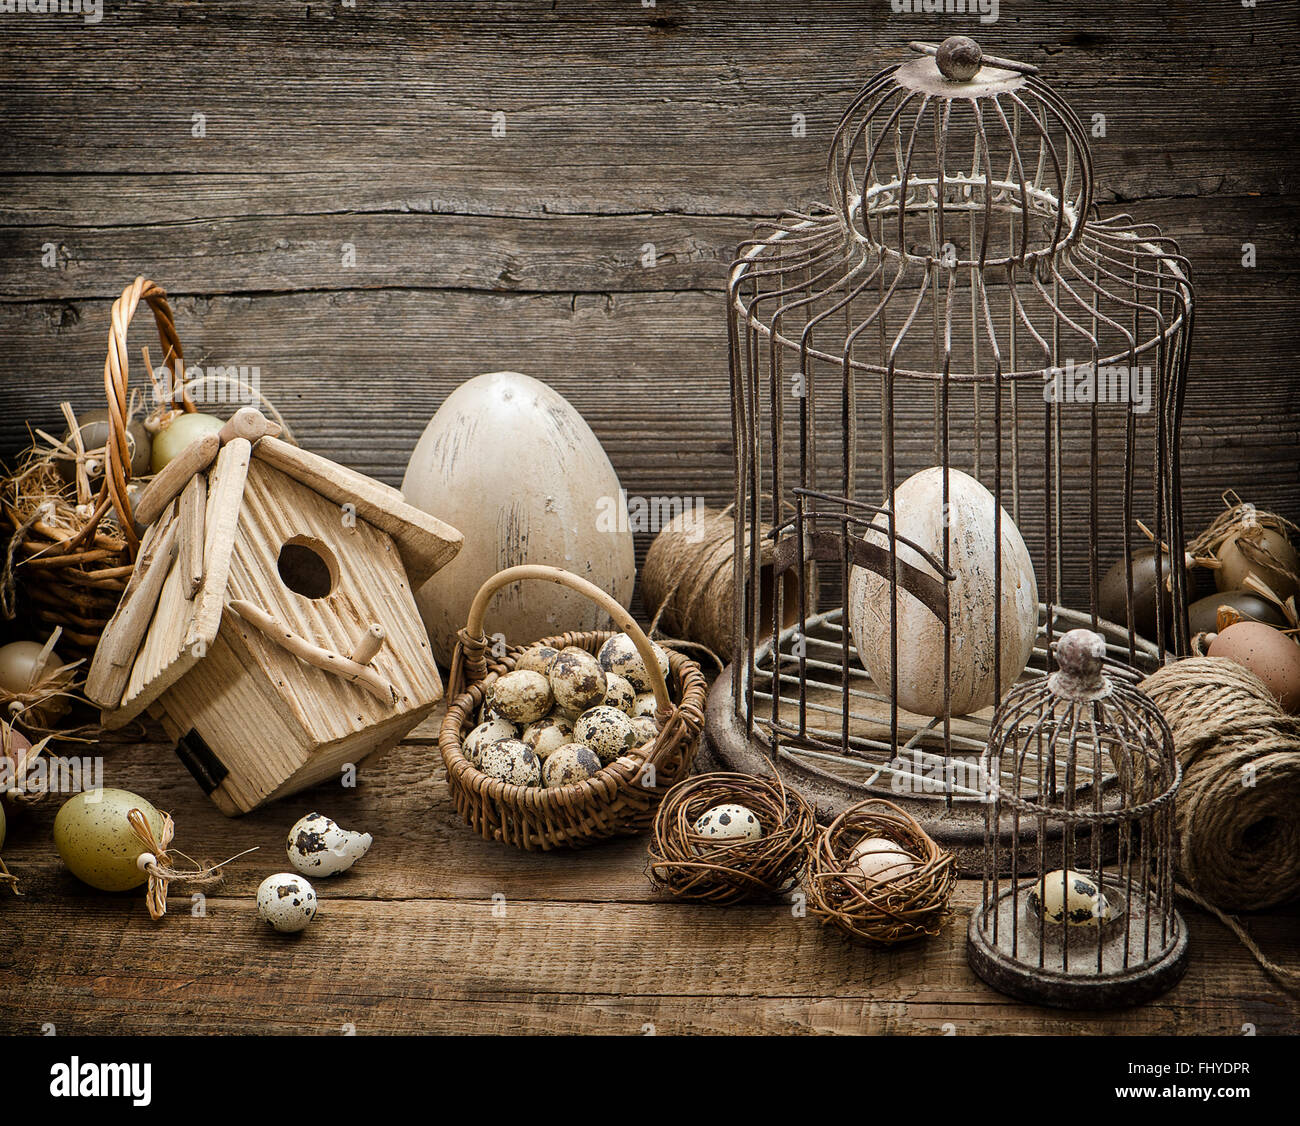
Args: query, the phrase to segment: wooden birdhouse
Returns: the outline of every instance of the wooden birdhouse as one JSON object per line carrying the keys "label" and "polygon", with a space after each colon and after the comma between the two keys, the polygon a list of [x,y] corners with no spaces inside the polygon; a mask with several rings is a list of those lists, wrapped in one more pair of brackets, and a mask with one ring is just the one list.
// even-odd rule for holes
{"label": "wooden birdhouse", "polygon": [[277,426],[245,407],[219,433],[197,440],[150,482],[136,504],[137,520],[148,525],[129,585],[96,650],[85,692],[102,710],[105,727],[119,727],[148,709],[176,742],[178,755],[223,812],[233,816],[337,775],[345,765],[398,742],[441,699],[442,685],[412,593],[457,554],[462,542],[458,531],[406,503],[400,492],[276,438]]}

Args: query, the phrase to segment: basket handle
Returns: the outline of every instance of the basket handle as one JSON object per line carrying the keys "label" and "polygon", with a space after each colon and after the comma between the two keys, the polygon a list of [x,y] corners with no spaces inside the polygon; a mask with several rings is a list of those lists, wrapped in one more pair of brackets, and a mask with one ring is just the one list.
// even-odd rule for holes
{"label": "basket handle", "polygon": [[449,680],[449,695],[459,695],[464,677],[476,683],[486,676],[486,638],[483,631],[483,622],[489,601],[498,590],[514,582],[528,579],[546,581],[567,587],[585,596],[606,611],[618,627],[630,637],[645,664],[659,712],[667,716],[674,708],[651,642],[626,609],[604,590],[579,576],[558,567],[536,564],[524,564],[505,569],[489,579],[482,585],[472,601],[466,625],[454,652]]}
{"label": "basket handle", "polygon": [[112,307],[104,380],[108,408],[110,435],[107,443],[104,481],[97,499],[95,524],[111,502],[117,514],[130,554],[134,557],[140,543],[135,532],[127,486],[131,478],[131,452],[127,427],[129,378],[127,329],[141,300],[146,301],[153,313],[166,362],[169,358],[173,374],[173,387],[180,390],[180,403],[184,411],[193,412],[196,408],[184,389],[183,352],[165,290],[140,275],[125,288]]}

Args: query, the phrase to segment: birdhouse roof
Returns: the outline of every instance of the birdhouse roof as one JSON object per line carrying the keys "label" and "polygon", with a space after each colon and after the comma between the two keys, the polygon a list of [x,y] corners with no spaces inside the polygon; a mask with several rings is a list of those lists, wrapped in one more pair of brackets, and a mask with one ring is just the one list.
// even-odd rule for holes
{"label": "birdhouse roof", "polygon": [[147,529],[129,584],[100,640],[87,678],[86,695],[103,709],[105,725],[120,726],[139,714],[200,661],[220,629],[251,459],[256,458],[340,507],[342,516],[349,515],[387,534],[394,542],[413,591],[459,553],[463,537],[454,528],[407,503],[398,490],[275,437],[264,436],[253,444],[239,436],[222,445],[209,471],[199,468]]}

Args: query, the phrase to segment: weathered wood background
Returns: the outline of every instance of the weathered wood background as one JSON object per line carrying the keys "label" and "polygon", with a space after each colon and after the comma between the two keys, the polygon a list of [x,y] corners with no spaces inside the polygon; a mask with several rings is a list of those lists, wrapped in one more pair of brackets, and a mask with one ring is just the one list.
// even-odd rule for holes
{"label": "weathered wood background", "polygon": [[[1199,303],[1183,445],[1189,530],[1202,526],[1227,486],[1300,519],[1300,389],[1294,358],[1300,214],[1296,191],[1300,10],[1287,0],[1261,0],[1253,7],[1199,0],[1117,7],[1105,0],[1003,1],[998,22],[894,14],[887,1],[716,4],[617,0],[529,3],[149,3],[106,0],[102,22],[87,27],[77,15],[0,17],[0,378],[4,391],[0,456],[23,444],[26,422],[57,426],[57,400],[98,406],[110,300],[139,272],[170,290],[190,363],[253,367],[308,446],[395,484],[427,418],[456,384],[483,371],[513,367],[553,383],[592,423],[630,494],[727,496],[731,469],[723,288],[726,264],[755,219],[822,197],[826,144],[855,88],[914,39],[971,31],[992,51],[1037,63],[1085,120],[1104,113],[1107,134],[1093,143],[1101,201],[1158,222],[1194,261]],[[157,347],[151,324],[141,322],[132,340]],[[794,113],[806,116],[807,136],[791,136]],[[1243,243],[1256,246],[1256,266],[1243,267]]]}
{"label": "weathered wood background", "polygon": [[[22,446],[28,424],[57,425],[57,401],[98,406],[110,301],[139,273],[170,290],[190,363],[254,367],[307,446],[396,484],[424,423],[455,384],[483,371],[514,367],[551,382],[586,415],[631,493],[726,497],[731,465],[722,281],[734,248],[758,219],[821,197],[825,146],[854,89],[909,41],[970,31],[994,52],[1036,62],[1082,116],[1106,115],[1106,136],[1093,145],[1102,201],[1158,221],[1194,261],[1200,303],[1184,436],[1187,523],[1199,526],[1227,487],[1300,518],[1300,388],[1294,368],[1300,216],[1296,185],[1300,12],[1291,0],[1126,4],[1003,0],[998,23],[893,15],[887,1],[718,4],[597,0],[470,4],[161,2],[106,0],[102,22],[86,27],[77,16],[0,14],[0,455]],[[1132,1014],[1055,1016],[1007,1001],[978,983],[964,964],[964,920],[978,887],[961,885],[954,922],[935,941],[881,954],[851,945],[777,904],[722,912],[663,903],[643,879],[643,841],[567,856],[525,856],[470,838],[450,806],[428,723],[398,750],[365,764],[358,790],[305,795],[231,823],[220,816],[161,744],[108,747],[108,782],[144,792],[176,815],[182,848],[214,858],[257,844],[199,921],[178,898],[166,923],[151,925],[137,897],[92,894],[61,868],[48,839],[55,801],[12,823],[5,855],[26,889],[0,913],[0,1031],[122,1031],[613,1031],[1144,1032],[1294,1032],[1298,1012],[1219,925],[1191,910],[1193,967],[1177,990]],[[373,856],[323,890],[322,920],[298,940],[282,941],[254,921],[251,896],[262,875],[280,865],[285,826],[317,802],[347,825],[377,833]],[[1250,921],[1255,935],[1279,959],[1294,959],[1295,910]],[[132,340],[157,346],[146,316]],[[792,114],[806,115],[807,136],[791,136]],[[1256,266],[1242,267],[1243,243],[1256,246]]]}

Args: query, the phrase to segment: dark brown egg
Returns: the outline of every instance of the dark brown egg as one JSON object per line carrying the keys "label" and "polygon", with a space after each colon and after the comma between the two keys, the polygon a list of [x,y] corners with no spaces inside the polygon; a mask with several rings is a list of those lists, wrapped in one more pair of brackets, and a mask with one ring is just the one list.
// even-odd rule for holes
{"label": "dark brown egg", "polygon": [[[104,449],[109,439],[110,429],[108,411],[88,411],[78,415],[77,420],[82,446],[88,452]],[[149,474],[152,448],[151,438],[140,419],[135,419],[128,425],[128,434],[132,444],[131,473],[133,477]],[[67,484],[75,480],[75,462],[72,458],[60,457],[54,462],[59,475]],[[93,459],[98,463],[97,470],[90,475],[92,486],[103,476],[103,455]],[[70,428],[63,433],[63,442],[75,450]]]}
{"label": "dark brown egg", "polygon": [[1266,624],[1254,622],[1239,622],[1226,629],[1215,638],[1208,650],[1209,657],[1223,657],[1242,665],[1260,678],[1286,711],[1294,713],[1300,711],[1300,645],[1289,636]]}
{"label": "dark brown egg", "polygon": [[1276,605],[1246,590],[1228,590],[1200,599],[1192,604],[1189,610],[1190,634],[1217,632],[1217,615],[1219,606],[1228,606],[1238,611],[1248,620],[1256,620],[1275,626],[1283,626],[1287,623],[1282,613]]}
{"label": "dark brown egg", "polygon": [[[1154,549],[1144,549],[1133,554],[1132,561],[1134,631],[1150,641],[1157,641],[1156,620],[1157,596],[1162,598],[1161,616],[1168,631],[1172,617],[1172,595],[1163,582],[1171,573],[1171,557],[1167,552],[1162,554],[1162,582],[1157,580]],[[1098,612],[1102,618],[1121,626],[1128,626],[1126,602],[1126,576],[1124,559],[1119,559],[1107,572],[1101,581],[1098,593]]]}

